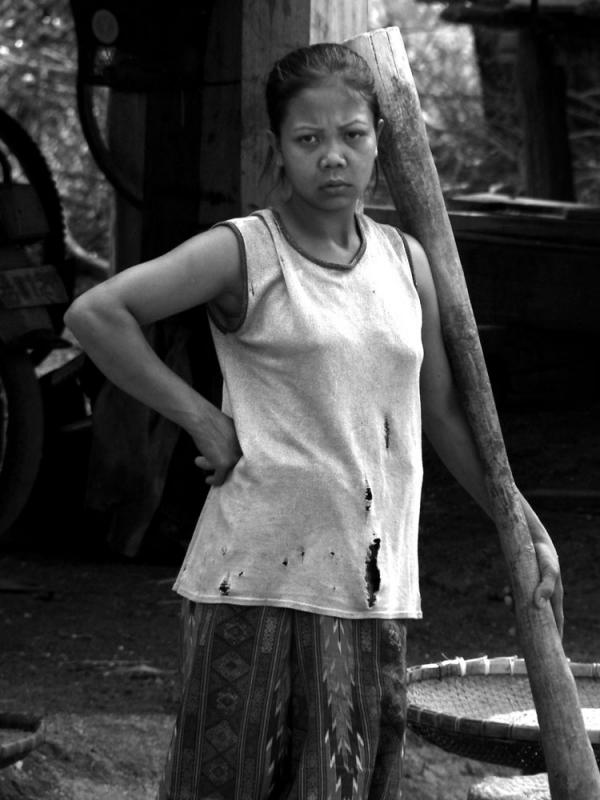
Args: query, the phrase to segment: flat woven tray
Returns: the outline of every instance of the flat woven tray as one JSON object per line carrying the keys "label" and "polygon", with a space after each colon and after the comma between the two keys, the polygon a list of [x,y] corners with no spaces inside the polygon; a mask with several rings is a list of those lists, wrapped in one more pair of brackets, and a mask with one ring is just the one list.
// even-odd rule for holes
{"label": "flat woven tray", "polygon": [[[445,750],[469,758],[518,768],[527,773],[546,772],[538,725],[524,660],[515,657],[460,659],[408,668],[408,726],[419,735]],[[575,678],[585,724],[597,761],[600,766],[600,663],[571,663],[570,667]]]}
{"label": "flat woven tray", "polygon": [[6,713],[0,712],[0,770],[22,759],[44,740],[44,727],[42,718],[30,714],[16,713]]}

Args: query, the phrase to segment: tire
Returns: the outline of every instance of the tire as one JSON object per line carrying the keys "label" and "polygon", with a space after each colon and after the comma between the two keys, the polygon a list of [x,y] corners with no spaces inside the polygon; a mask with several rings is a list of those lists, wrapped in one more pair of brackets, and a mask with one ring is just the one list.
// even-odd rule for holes
{"label": "tire", "polygon": [[38,380],[32,363],[27,354],[0,346],[0,541],[7,536],[9,530],[24,509],[32,491],[40,467],[44,437],[44,409]]}

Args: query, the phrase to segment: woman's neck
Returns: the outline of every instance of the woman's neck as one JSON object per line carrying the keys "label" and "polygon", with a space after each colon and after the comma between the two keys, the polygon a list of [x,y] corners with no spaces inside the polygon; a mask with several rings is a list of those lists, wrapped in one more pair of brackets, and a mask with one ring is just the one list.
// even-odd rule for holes
{"label": "woman's neck", "polygon": [[329,212],[316,212],[312,209],[299,209],[294,203],[280,203],[274,207],[289,237],[305,252],[315,259],[340,264],[351,264],[362,244],[361,235],[354,210],[333,213]]}
{"label": "woman's neck", "polygon": [[306,207],[292,197],[290,200],[277,204],[275,208],[281,218],[284,225],[293,238],[301,244],[312,244],[320,246],[337,248],[341,251],[355,251],[360,243],[360,238],[357,230],[355,212],[353,207],[334,212],[322,212]]}

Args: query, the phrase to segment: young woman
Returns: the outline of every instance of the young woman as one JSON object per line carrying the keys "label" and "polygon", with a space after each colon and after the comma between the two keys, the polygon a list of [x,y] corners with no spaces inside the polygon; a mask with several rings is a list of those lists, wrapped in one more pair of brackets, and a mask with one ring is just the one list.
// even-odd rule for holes
{"label": "young woman", "polygon": [[[381,121],[370,69],[360,57],[340,45],[322,44],[292,52],[275,65],[266,84],[272,166],[279,178],[273,206],[251,216],[222,223],[161,257],[125,271],[77,299],[65,320],[108,379],[180,425],[194,440],[211,489],[175,587],[184,599],[183,695],[160,794],[163,800],[190,798],[372,798],[398,797],[405,712],[405,620],[421,616],[416,552],[422,470],[421,426],[452,473],[483,508],[490,510],[480,463],[456,395],[441,336],[436,295],[427,259],[418,242],[359,213],[359,204],[373,174]],[[161,363],[142,335],[141,326],[200,304],[207,305],[224,381],[222,410],[215,407]],[[558,626],[562,626],[562,593],[557,556],[548,534],[524,499],[523,506],[538,556],[541,578],[534,601],[553,603]]]}

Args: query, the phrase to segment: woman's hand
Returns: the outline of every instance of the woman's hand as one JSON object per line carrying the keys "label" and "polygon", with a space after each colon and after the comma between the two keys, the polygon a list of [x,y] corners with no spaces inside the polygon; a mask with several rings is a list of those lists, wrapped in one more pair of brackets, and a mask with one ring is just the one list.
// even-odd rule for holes
{"label": "woman's hand", "polygon": [[562,639],[564,624],[563,599],[564,594],[558,555],[551,538],[544,526],[525,498],[521,494],[521,502],[536,554],[540,575],[540,581],[535,590],[533,599],[536,606],[540,609],[550,600],[559,633]]}
{"label": "woman's hand", "polygon": [[[551,603],[555,620],[560,637],[562,638],[564,626],[563,599],[564,594],[558,556],[550,536],[530,508],[530,513],[526,513],[540,574],[540,581],[534,591],[533,602],[539,608],[543,608],[547,601]],[[506,604],[514,611],[514,599],[509,586],[504,599]]]}
{"label": "woman's hand", "polygon": [[192,436],[198,448],[202,454],[194,459],[194,463],[202,470],[213,473],[208,475],[205,482],[212,486],[219,486],[224,483],[228,475],[242,456],[242,451],[238,439],[234,424],[232,419],[217,409],[215,409],[203,430],[193,433]]}
{"label": "woman's hand", "polygon": [[559,633],[562,639],[564,624],[563,599],[564,593],[558,556],[555,548],[548,534],[540,523],[534,526],[529,525],[540,571],[541,579],[534,593],[534,603],[538,608],[542,608],[546,602],[550,600]]}

